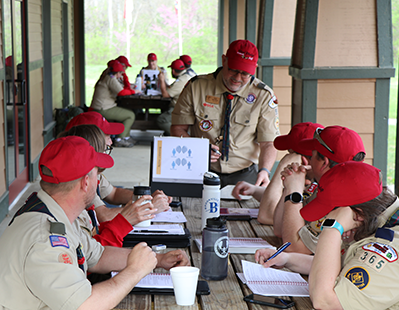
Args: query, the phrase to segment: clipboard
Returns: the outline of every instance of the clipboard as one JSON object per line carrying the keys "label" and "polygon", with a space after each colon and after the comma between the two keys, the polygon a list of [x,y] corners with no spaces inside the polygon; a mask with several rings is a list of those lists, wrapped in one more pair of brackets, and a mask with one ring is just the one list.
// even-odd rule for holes
{"label": "clipboard", "polygon": [[168,247],[175,248],[184,248],[190,246],[191,235],[190,231],[186,228],[184,228],[184,234],[161,234],[163,233],[157,234],[129,234],[124,237],[123,242],[123,247],[133,247],[141,242],[146,242],[149,246],[156,245],[162,243]]}
{"label": "clipboard", "polygon": [[209,140],[205,138],[200,138],[186,137],[182,138],[176,137],[154,137],[151,147],[150,166],[150,185],[152,192],[158,189],[164,191],[166,195],[178,197],[182,196],[187,197],[202,197],[203,181],[203,174],[209,170],[210,162],[210,149]]}

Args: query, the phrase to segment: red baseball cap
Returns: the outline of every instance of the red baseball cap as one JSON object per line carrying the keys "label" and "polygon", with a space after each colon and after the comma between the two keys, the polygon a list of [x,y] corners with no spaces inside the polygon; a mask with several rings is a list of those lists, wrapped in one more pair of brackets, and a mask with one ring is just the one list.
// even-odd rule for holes
{"label": "red baseball cap", "polygon": [[228,67],[231,69],[244,71],[249,73],[253,75],[255,72],[257,66],[258,56],[258,50],[254,44],[247,40],[236,40],[231,43],[227,51],[226,56],[228,59]]}
{"label": "red baseball cap", "polygon": [[361,137],[354,131],[348,128],[340,126],[330,126],[323,128],[316,128],[313,139],[305,139],[300,142],[300,147],[304,149],[315,150],[330,159],[338,163],[340,163],[353,160],[354,156],[361,152],[365,153],[365,149]]}
{"label": "red baseball cap", "polygon": [[188,55],[181,55],[179,59],[183,61],[183,62],[186,67],[190,67],[192,63],[192,58]]}
{"label": "red baseball cap", "polygon": [[284,150],[293,149],[297,153],[304,155],[311,156],[313,150],[304,148],[300,146],[300,140],[312,138],[317,127],[318,128],[323,128],[325,127],[317,123],[307,122],[303,123],[299,123],[293,126],[288,134],[279,136],[274,139],[274,147],[278,150]]}
{"label": "red baseball cap", "polygon": [[173,69],[181,71],[185,69],[185,66],[182,60],[178,59],[176,60],[175,60],[167,67],[171,67]]}
{"label": "red baseball cap", "polygon": [[157,60],[157,57],[155,53],[152,53],[148,54],[147,60],[149,61],[152,60]]}
{"label": "red baseball cap", "polygon": [[108,66],[112,72],[125,72],[124,68],[120,62],[116,60],[112,60],[108,62]]}
{"label": "red baseball cap", "polygon": [[117,58],[115,59],[118,61],[123,64],[124,64],[128,67],[132,67],[131,66],[128,60],[125,56],[122,55]]}
{"label": "red baseball cap", "polygon": [[337,165],[333,167],[322,176],[318,185],[318,189],[317,196],[300,210],[301,216],[307,221],[315,221],[323,217],[337,207],[344,207],[351,206],[369,201],[381,194],[382,190],[382,183],[380,179],[380,170],[368,164],[360,162],[348,161]]}
{"label": "red baseball cap", "polygon": [[110,123],[98,112],[91,111],[87,112],[81,113],[72,118],[70,122],[67,125],[65,131],[67,131],[75,126],[82,125],[91,125],[89,124],[95,125],[101,129],[105,134],[110,135],[116,135],[122,133],[124,130],[124,125],[121,123]]}
{"label": "red baseball cap", "polygon": [[[39,161],[39,170],[42,180],[49,183],[53,183],[57,184],[76,180],[82,177],[91,171],[94,167],[109,168],[113,166],[114,162],[111,156],[103,153],[97,153],[88,141],[81,137],[75,136],[66,136],[68,137],[59,138],[52,141],[43,149]],[[52,176],[44,175],[41,168],[43,165],[52,171]]]}

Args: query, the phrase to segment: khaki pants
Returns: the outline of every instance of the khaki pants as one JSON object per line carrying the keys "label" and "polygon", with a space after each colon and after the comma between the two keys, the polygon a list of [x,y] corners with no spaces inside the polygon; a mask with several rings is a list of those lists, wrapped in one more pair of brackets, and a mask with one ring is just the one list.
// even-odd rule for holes
{"label": "khaki pants", "polygon": [[116,137],[118,137],[122,138],[130,136],[130,130],[135,120],[135,113],[130,110],[124,108],[118,107],[114,107],[106,110],[93,110],[104,116],[105,119],[110,122],[118,122],[123,123],[125,128],[123,132]]}

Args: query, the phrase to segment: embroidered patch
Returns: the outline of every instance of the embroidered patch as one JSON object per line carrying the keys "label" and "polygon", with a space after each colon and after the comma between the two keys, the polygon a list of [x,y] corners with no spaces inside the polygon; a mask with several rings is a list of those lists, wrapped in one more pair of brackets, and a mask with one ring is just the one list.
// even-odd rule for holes
{"label": "embroidered patch", "polygon": [[204,102],[203,105],[205,107],[215,108],[214,107],[214,105]]}
{"label": "embroidered patch", "polygon": [[306,224],[306,226],[310,233],[317,237],[321,232],[321,226],[324,221],[325,217],[323,217],[323,218],[316,221],[311,222]]}
{"label": "embroidered patch", "polygon": [[277,96],[273,96],[268,103],[269,107],[273,109],[275,109],[277,106],[278,101],[276,97]]}
{"label": "embroidered patch", "polygon": [[386,260],[382,259],[380,256],[376,255],[373,252],[365,251],[362,254],[361,252],[358,260],[363,263],[369,266],[378,272],[380,272],[385,266]]}
{"label": "embroidered patch", "polygon": [[376,242],[370,242],[362,247],[364,250],[372,252],[377,254],[391,263],[395,261],[399,258],[398,257],[396,250],[392,247],[388,245],[382,243]]}
{"label": "embroidered patch", "polygon": [[64,253],[59,254],[58,261],[61,263],[67,264],[71,264],[72,266],[73,262],[71,257],[68,253],[62,252]]}
{"label": "embroidered patch", "polygon": [[209,120],[202,120],[199,124],[199,126],[200,130],[206,132],[210,131],[213,127],[213,122]]}
{"label": "embroidered patch", "polygon": [[245,100],[247,103],[252,104],[256,101],[256,97],[255,94],[251,93],[250,93]]}
{"label": "embroidered patch", "polygon": [[212,104],[219,104],[220,102],[220,97],[212,96],[208,95],[205,97],[205,101]]}
{"label": "embroidered patch", "polygon": [[280,118],[276,117],[275,122],[275,128],[278,129],[279,127],[279,119]]}
{"label": "embroidered patch", "polygon": [[69,248],[69,245],[66,237],[54,235],[50,235],[52,236],[49,236],[50,242],[52,247],[62,246],[63,247]]}
{"label": "embroidered patch", "polygon": [[365,289],[368,285],[370,280],[369,273],[364,268],[360,267],[352,267],[354,268],[349,269],[345,275],[345,277],[351,281],[357,288],[361,290]]}

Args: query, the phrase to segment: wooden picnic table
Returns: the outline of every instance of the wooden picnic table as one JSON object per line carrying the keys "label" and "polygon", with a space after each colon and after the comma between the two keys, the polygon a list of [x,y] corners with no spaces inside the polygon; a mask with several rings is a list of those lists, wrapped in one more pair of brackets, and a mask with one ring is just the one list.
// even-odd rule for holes
{"label": "wooden picnic table", "polygon": [[[254,254],[230,254],[229,259],[228,274],[227,278],[221,281],[207,281],[210,288],[210,295],[202,295],[196,297],[196,303],[191,306],[178,306],[173,295],[134,295],[129,293],[114,310],[138,309],[142,310],[175,309],[211,309],[218,310],[222,309],[237,310],[270,310],[275,308],[244,302],[243,297],[252,293],[236,276],[236,272],[242,272],[242,267],[241,260],[254,261]],[[189,229],[192,236],[191,245],[186,251],[190,258],[192,266],[201,267],[201,256],[194,240],[201,237],[201,206],[202,200],[199,198],[193,198],[181,197],[182,205],[181,209],[187,218],[187,223],[184,225]],[[272,227],[268,225],[262,225],[255,219],[248,221],[227,221],[227,226],[230,237],[254,237],[262,238],[276,247],[282,244],[281,238],[274,236]],[[254,198],[239,202],[235,200],[222,200],[221,206],[231,208],[256,208],[259,204]],[[295,306],[289,309],[298,310],[312,309],[310,298],[306,297],[282,297],[285,299],[291,299],[295,302]],[[156,272],[168,272],[157,268]]]}

